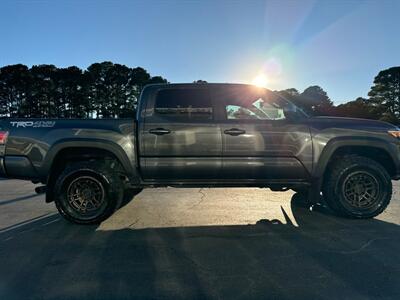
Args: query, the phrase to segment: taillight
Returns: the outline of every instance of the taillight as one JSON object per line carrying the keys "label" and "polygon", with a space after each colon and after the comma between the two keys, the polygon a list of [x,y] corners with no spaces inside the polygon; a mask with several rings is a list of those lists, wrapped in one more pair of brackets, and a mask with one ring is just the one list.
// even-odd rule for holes
{"label": "taillight", "polygon": [[8,136],[9,132],[8,134],[8,131],[0,131],[0,145],[5,144],[7,140]]}

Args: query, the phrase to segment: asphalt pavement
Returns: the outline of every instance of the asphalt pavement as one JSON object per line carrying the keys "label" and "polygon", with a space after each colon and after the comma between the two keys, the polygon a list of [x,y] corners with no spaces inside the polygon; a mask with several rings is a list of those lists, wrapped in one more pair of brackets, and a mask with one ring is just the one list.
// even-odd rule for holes
{"label": "asphalt pavement", "polygon": [[400,183],[395,181],[395,192],[389,208],[380,216],[371,220],[352,220],[335,217],[324,207],[305,208],[297,205],[293,192],[272,192],[266,189],[241,188],[231,189],[147,189],[137,195],[110,218],[98,226],[82,226],[70,224],[59,216],[53,203],[45,204],[43,195],[35,195],[33,183],[17,180],[0,180],[0,299],[251,299],[400,299]]}

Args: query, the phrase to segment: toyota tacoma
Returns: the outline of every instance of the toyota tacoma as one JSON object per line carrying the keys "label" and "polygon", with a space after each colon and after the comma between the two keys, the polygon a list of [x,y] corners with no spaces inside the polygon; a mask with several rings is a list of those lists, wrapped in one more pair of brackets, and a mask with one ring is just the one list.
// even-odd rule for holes
{"label": "toyota tacoma", "polygon": [[70,119],[4,119],[0,121],[0,176],[28,180],[45,185],[46,202],[54,202],[60,213],[68,220],[82,224],[98,223],[106,219],[122,205],[124,191],[153,187],[252,187],[269,188],[275,191],[285,191],[289,189],[307,195],[306,200],[317,203],[321,198],[336,214],[353,218],[369,218],[377,216],[388,206],[392,196],[392,180],[400,180],[400,129],[390,124],[373,120],[330,117],[310,117],[292,103],[276,93],[250,85],[234,84],[158,84],[145,87],[138,102],[136,119],[106,119],[92,120]]}

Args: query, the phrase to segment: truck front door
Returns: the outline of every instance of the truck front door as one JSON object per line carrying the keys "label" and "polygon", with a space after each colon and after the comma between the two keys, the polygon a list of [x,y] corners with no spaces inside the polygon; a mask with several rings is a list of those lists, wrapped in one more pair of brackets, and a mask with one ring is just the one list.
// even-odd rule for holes
{"label": "truck front door", "polygon": [[182,87],[176,86],[159,88],[148,98],[145,111],[144,124],[140,132],[140,155],[143,179],[149,181],[161,181],[181,182],[197,180],[198,181],[217,178],[220,174],[222,163],[222,140],[220,128],[214,122],[214,109],[207,86],[190,87],[182,85]]}
{"label": "truck front door", "polygon": [[251,86],[235,85],[218,87],[213,89],[213,97],[217,107],[219,123],[221,127],[223,148],[223,163],[221,177],[228,180],[271,181],[278,180],[299,180],[307,178],[312,162],[312,146],[309,128],[303,120],[296,120],[295,111],[291,111],[290,103],[295,108],[293,104],[284,100],[274,93],[264,89]]}

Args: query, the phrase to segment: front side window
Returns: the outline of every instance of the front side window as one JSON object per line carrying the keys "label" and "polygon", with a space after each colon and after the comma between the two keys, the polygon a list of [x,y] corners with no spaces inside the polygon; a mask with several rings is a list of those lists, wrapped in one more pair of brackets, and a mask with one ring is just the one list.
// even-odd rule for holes
{"label": "front side window", "polygon": [[213,111],[211,101],[208,90],[204,89],[166,89],[158,92],[156,98],[154,112],[160,117],[170,118],[185,121],[197,121],[212,120],[213,116]]}
{"label": "front side window", "polygon": [[285,119],[285,117],[283,109],[279,107],[272,104],[266,102],[261,98],[260,98],[251,103],[241,104],[232,105],[232,104],[225,105],[227,119],[247,119],[270,120],[278,120]]}
{"label": "front side window", "polygon": [[223,110],[225,114],[225,119],[230,120],[272,120],[297,119],[306,117],[302,111],[293,104],[273,92],[252,87],[231,88],[227,90],[222,89],[216,93],[216,102],[223,106]]}

